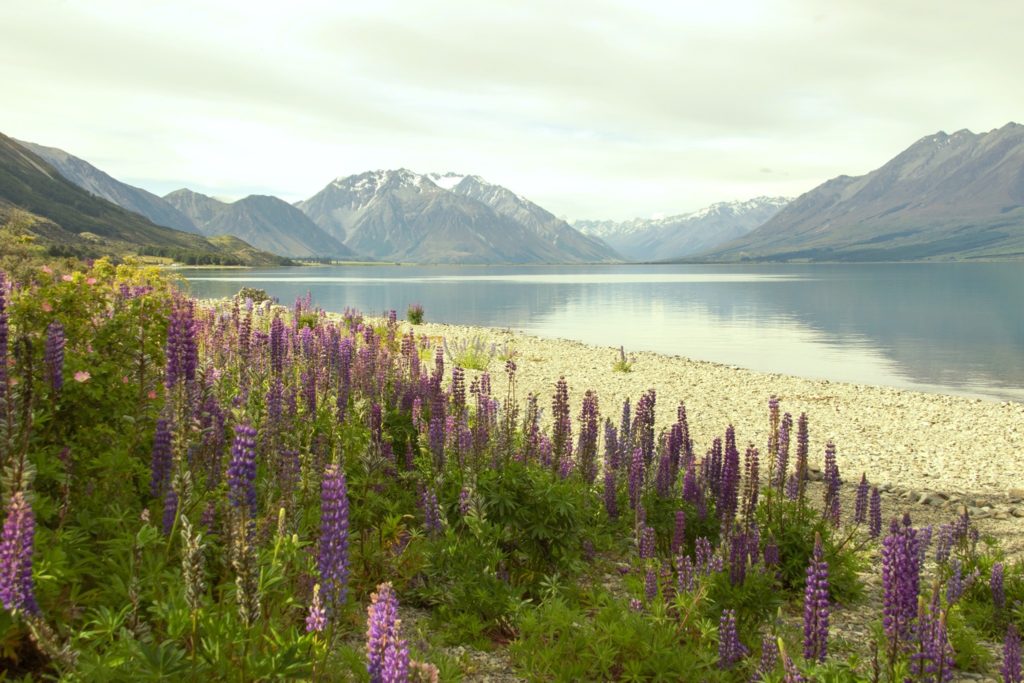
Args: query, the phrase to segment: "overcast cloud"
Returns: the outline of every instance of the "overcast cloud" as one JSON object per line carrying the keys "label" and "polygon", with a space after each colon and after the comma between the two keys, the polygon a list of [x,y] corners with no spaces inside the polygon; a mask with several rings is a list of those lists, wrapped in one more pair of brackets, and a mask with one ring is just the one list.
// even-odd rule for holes
{"label": "overcast cloud", "polygon": [[0,133],[66,149],[120,179],[161,194],[182,186],[228,198],[268,192],[292,201],[310,196],[335,177],[380,168],[477,173],[570,218],[624,218],[684,212],[718,201],[765,195],[797,195],[835,175],[863,173],[880,165],[924,134],[968,128],[978,133],[1023,119],[1024,3],[1018,0],[948,3],[907,0],[722,0],[694,2],[576,1],[463,2],[392,0],[265,3],[253,2],[0,0]]}

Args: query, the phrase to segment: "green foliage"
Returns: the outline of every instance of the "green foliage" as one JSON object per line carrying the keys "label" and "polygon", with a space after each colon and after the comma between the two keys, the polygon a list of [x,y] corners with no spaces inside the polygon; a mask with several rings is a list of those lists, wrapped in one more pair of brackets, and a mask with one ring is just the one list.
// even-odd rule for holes
{"label": "green foliage", "polygon": [[423,323],[424,319],[424,310],[421,304],[415,303],[409,305],[407,309],[407,318],[408,322],[414,325],[419,325]]}
{"label": "green foliage", "polygon": [[443,342],[446,355],[451,362],[462,368],[476,370],[486,370],[495,354],[496,350],[495,346],[487,342],[483,337],[476,336],[470,339],[465,339],[449,344],[447,340]]}
{"label": "green foliage", "polygon": [[620,346],[620,356],[613,364],[612,368],[614,372],[628,373],[632,371],[633,362],[631,359],[627,359],[623,346]]}
{"label": "green foliage", "polygon": [[520,620],[520,636],[511,649],[517,664],[530,680],[629,681],[670,680],[734,681],[747,680],[739,671],[722,671],[717,666],[717,647],[714,627],[706,623],[695,629],[685,629],[664,613],[637,611],[604,592],[597,592],[586,605],[574,606],[557,597],[525,611]]}

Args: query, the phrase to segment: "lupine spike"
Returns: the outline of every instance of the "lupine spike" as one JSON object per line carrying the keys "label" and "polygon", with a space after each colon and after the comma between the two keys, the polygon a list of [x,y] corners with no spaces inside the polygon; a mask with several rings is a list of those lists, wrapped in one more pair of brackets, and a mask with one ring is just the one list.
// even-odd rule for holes
{"label": "lupine spike", "polygon": [[32,572],[35,519],[32,507],[22,491],[17,491],[10,497],[7,507],[0,544],[0,603],[6,609],[13,611],[22,611],[28,614],[37,614],[39,611],[35,596]]}

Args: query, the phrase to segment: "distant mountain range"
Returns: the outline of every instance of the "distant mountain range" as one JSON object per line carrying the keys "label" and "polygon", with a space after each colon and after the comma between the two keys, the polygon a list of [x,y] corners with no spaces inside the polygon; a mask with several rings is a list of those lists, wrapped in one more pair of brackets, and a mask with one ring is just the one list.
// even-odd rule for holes
{"label": "distant mountain range", "polygon": [[229,203],[186,189],[180,189],[165,196],[164,200],[190,219],[204,235],[232,235],[269,252],[297,258],[311,258],[352,259],[357,257],[352,250],[322,230],[297,208],[273,196],[253,195]]}
{"label": "distant mountain range", "polygon": [[0,136],[0,221],[15,207],[39,217],[36,230],[53,243],[96,253],[104,243],[121,250],[144,247],[148,252],[222,258],[267,260],[259,249],[286,257],[453,263],[562,263],[693,260],[937,260],[990,258],[1024,258],[1024,126],[1012,123],[981,135],[965,130],[926,136],[874,172],[858,177],[838,176],[792,201],[777,196],[714,204],[700,211],[657,219],[618,221],[579,220],[573,226],[517,193],[471,174],[418,174],[405,169],[373,171],[336,179],[310,198],[291,205],[273,196],[254,195],[229,203],[184,188],[161,197],[122,182],[65,151]]}
{"label": "distant mountain range", "polygon": [[[67,179],[48,161],[13,139],[0,134],[0,225],[19,212],[30,220],[28,228],[42,245],[59,254],[73,254],[84,257],[137,254],[168,257],[181,262],[193,263],[268,265],[289,263],[287,259],[252,249],[248,244],[232,239],[210,240],[200,235],[158,225],[138,213],[127,210],[99,196],[89,193]],[[128,193],[122,200],[148,202],[147,196]],[[116,189],[108,186],[104,191]]]}
{"label": "distant mountain range", "polygon": [[865,261],[1024,258],[1024,126],[1014,123],[979,135],[963,129],[951,135],[941,132],[922,138],[880,168],[860,177],[840,176],[826,182],[796,199],[757,230],[703,254],[705,260],[851,260]]}
{"label": "distant mountain range", "polygon": [[336,179],[312,197],[295,204],[321,228],[357,252],[382,260],[423,262],[484,263],[589,262],[622,260],[608,245],[585,236],[540,207],[500,186],[487,183],[477,176],[441,175],[421,175],[405,169],[375,171]]}
{"label": "distant mountain range", "polygon": [[628,221],[614,221],[578,220],[572,225],[583,234],[601,239],[629,259],[639,261],[658,261],[685,258],[704,252],[751,232],[774,216],[791,200],[783,197],[759,197],[744,201],[716,203],[694,212],[655,219],[636,218]]}

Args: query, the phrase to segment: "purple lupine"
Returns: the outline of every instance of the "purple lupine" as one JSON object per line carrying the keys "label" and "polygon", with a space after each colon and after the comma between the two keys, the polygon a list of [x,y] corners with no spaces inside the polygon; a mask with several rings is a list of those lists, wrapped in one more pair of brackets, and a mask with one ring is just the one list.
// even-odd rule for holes
{"label": "purple lupine", "polygon": [[795,473],[791,473],[788,478],[785,485],[785,498],[790,501],[797,501],[799,496],[799,481]]}
{"label": "purple lupine", "polygon": [[257,500],[255,485],[256,471],[256,457],[255,442],[256,430],[247,424],[236,425],[231,457],[227,471],[229,489],[228,493],[229,501],[233,507],[239,507],[245,505],[251,515],[255,515]]}
{"label": "purple lupine", "polygon": [[321,484],[321,518],[317,565],[326,604],[332,609],[344,604],[347,597],[347,587],[349,571],[348,542],[349,518],[349,505],[345,475],[338,465],[331,464],[326,467]]}
{"label": "purple lupine", "polygon": [[743,659],[746,655],[746,649],[739,639],[737,628],[735,610],[727,609],[722,612],[720,620],[718,633],[719,647],[718,667],[722,669],[730,669]]}
{"label": "purple lupine", "polygon": [[424,526],[429,535],[433,535],[440,534],[443,530],[440,507],[435,493],[431,487],[424,487],[421,496],[421,505],[424,515]]}
{"label": "purple lupine", "polygon": [[840,493],[841,481],[839,469],[836,459],[836,447],[831,441],[826,444],[824,463],[824,513],[834,527],[838,527],[840,522]]}
{"label": "purple lupine", "polygon": [[285,331],[283,322],[279,316],[276,314],[271,323],[269,337],[271,368],[274,373],[279,375],[283,372],[285,353]]}
{"label": "purple lupine", "polygon": [[764,676],[773,672],[777,665],[779,653],[778,645],[775,637],[770,634],[765,634],[762,640],[761,657],[752,682],[756,683],[762,680]]}
{"label": "purple lupine", "polygon": [[691,460],[684,475],[682,495],[683,500],[691,505],[698,506],[702,496],[702,492],[697,479],[696,464],[694,460]]}
{"label": "purple lupine", "polygon": [[765,543],[763,550],[764,563],[766,567],[775,567],[779,565],[781,561],[780,550],[778,544],[772,539],[771,539]]}
{"label": "purple lupine", "polygon": [[637,446],[642,449],[645,468],[652,462],[655,450],[654,446],[655,436],[654,428],[655,422],[656,390],[652,388],[643,394],[637,403],[633,425],[633,436]]}
{"label": "purple lupine", "polygon": [[807,678],[803,676],[795,663],[782,646],[782,642],[780,638],[778,642],[783,663],[784,674],[783,683],[807,683]]}
{"label": "purple lupine", "polygon": [[386,673],[393,673],[399,664],[394,660],[404,652],[406,660],[404,664],[407,671],[408,663],[408,654],[405,643],[400,634],[401,623],[398,617],[398,601],[390,582],[379,584],[376,592],[371,594],[371,602],[368,609],[366,650],[367,654],[367,669],[371,683],[383,683],[395,678],[385,678]]}
{"label": "purple lupine", "polygon": [[179,498],[177,494],[172,487],[168,487],[164,499],[164,504],[162,520],[162,528],[164,535],[170,535],[173,529],[175,520],[177,516]]}
{"label": "purple lupine", "polygon": [[671,555],[676,556],[682,553],[685,543],[686,517],[685,511],[680,509],[675,512],[674,519],[674,526],[670,549]]}
{"label": "purple lupine", "polygon": [[829,628],[829,567],[824,558],[823,544],[820,535],[816,535],[815,544],[811,561],[807,569],[804,602],[803,625],[804,633],[803,652],[805,660],[824,662],[827,655]]}
{"label": "purple lupine", "polygon": [[64,352],[66,343],[63,326],[55,321],[50,323],[47,329],[47,335],[45,345],[45,363],[51,388],[58,393],[62,389],[63,383]]}
{"label": "purple lupine", "polygon": [[869,531],[871,538],[879,538],[882,528],[882,521],[881,498],[880,493],[877,487],[872,487],[869,509]]}
{"label": "purple lupine", "polygon": [[580,468],[580,473],[587,484],[592,485],[596,478],[597,472],[597,458],[599,419],[599,410],[597,393],[587,389],[584,396],[579,417],[579,439],[577,456]]}
{"label": "purple lupine", "polygon": [[930,604],[926,607],[922,601],[919,610],[918,624],[916,633],[918,651],[911,655],[910,671],[918,676],[917,680],[933,683],[946,683],[952,680],[953,670],[955,663],[946,625],[946,612],[941,609],[938,586],[936,586]]}
{"label": "purple lupine", "polygon": [[790,444],[790,436],[792,429],[792,417],[788,412],[783,415],[779,428],[778,449],[779,454],[775,479],[772,483],[778,490],[781,495],[784,491],[787,478]]}
{"label": "purple lupine", "polygon": [[319,584],[315,584],[313,588],[313,594],[305,624],[307,633],[321,632],[327,627],[327,614],[322,602],[321,595],[321,588]]}
{"label": "purple lupine", "polygon": [[735,431],[733,426],[729,425],[726,432],[726,444],[723,456],[720,490],[721,494],[716,507],[723,530],[729,531],[734,523],[737,510],[741,474],[740,470],[739,453],[735,445]]}
{"label": "purple lupine", "polygon": [[773,484],[775,480],[775,476],[778,463],[779,450],[780,404],[778,397],[772,394],[769,399],[768,404],[769,420],[768,461],[768,469],[769,485]]}
{"label": "purple lupine", "polygon": [[572,445],[572,426],[569,400],[568,385],[563,375],[556,383],[555,393],[552,399],[552,467],[556,472],[560,471],[563,461],[568,459],[571,455]]}
{"label": "purple lupine", "polygon": [[917,610],[920,580],[920,570],[916,540],[916,532],[911,525],[907,515],[902,526],[894,519],[891,524],[890,532],[883,541],[881,553],[883,588],[883,625],[889,644],[891,657],[895,656],[902,644],[906,644],[911,633],[912,623],[917,614]]}
{"label": "purple lupine", "polygon": [[748,556],[748,542],[745,533],[737,533],[730,540],[729,567],[729,578],[731,586],[739,586],[745,581]]}
{"label": "purple lupine", "polygon": [[671,493],[672,479],[672,472],[671,457],[667,452],[663,452],[659,458],[658,466],[655,478],[655,491],[658,497],[662,499],[666,499],[670,497]]}
{"label": "purple lupine", "polygon": [[605,449],[604,462],[605,469],[615,471],[619,469],[620,465],[618,437],[617,430],[610,418],[605,420],[604,431],[604,447]]}
{"label": "purple lupine", "polygon": [[951,552],[954,541],[953,535],[954,531],[952,524],[945,524],[940,526],[936,535],[936,539],[935,560],[938,565],[946,565],[949,561]]}
{"label": "purple lupine", "polygon": [[1003,683],[1022,683],[1024,679],[1022,676],[1021,653],[1021,638],[1016,626],[1011,623],[1008,627],[1004,643],[1003,660],[1001,671],[1003,679]]}
{"label": "purple lupine", "polygon": [[679,428],[679,444],[681,448],[681,455],[684,463],[688,465],[694,458],[692,439],[691,441],[686,408],[684,403],[681,401],[677,409],[677,420],[676,424]]}
{"label": "purple lupine", "polygon": [[694,589],[697,570],[689,556],[682,555],[676,558],[677,581],[677,589],[679,593],[689,592]]}
{"label": "purple lupine", "polygon": [[[317,411],[317,374],[315,370],[311,368],[302,372],[300,381],[304,402],[306,414],[310,419],[314,419]],[[307,331],[310,328],[302,328]]]}
{"label": "purple lupine", "polygon": [[797,425],[797,446],[795,468],[795,473],[797,484],[797,499],[802,502],[804,489],[808,471],[809,436],[808,423],[808,419],[806,413],[801,413]]}
{"label": "purple lupine", "polygon": [[867,522],[869,485],[866,477],[866,473],[862,473],[862,477],[856,491],[854,520],[857,525]]}
{"label": "purple lupine", "polygon": [[606,513],[610,519],[614,519],[618,518],[617,493],[615,471],[607,466],[604,473],[604,501]]}
{"label": "purple lupine", "polygon": [[151,476],[150,487],[151,495],[158,497],[162,496],[168,484],[172,465],[172,437],[169,422],[162,418],[157,421],[154,436],[154,440],[151,457]]}
{"label": "purple lupine", "polygon": [[1006,601],[1004,582],[1004,566],[1002,562],[997,562],[992,565],[990,576],[990,588],[993,605],[1000,611],[1005,607]]}
{"label": "purple lupine", "polygon": [[649,604],[653,603],[658,594],[658,581],[656,569],[653,567],[648,567],[645,574],[644,592],[645,602]]}
{"label": "purple lupine", "polygon": [[631,405],[628,396],[623,403],[619,430],[618,434],[619,458],[619,462],[624,462],[627,458],[630,452],[631,443]]}
{"label": "purple lupine", "polygon": [[451,377],[451,388],[452,404],[454,409],[457,413],[461,413],[466,407],[465,370],[460,366],[456,365],[452,368]]}
{"label": "purple lupine", "polygon": [[194,316],[194,301],[177,296],[174,301],[168,322],[166,347],[165,387],[170,388],[180,381],[187,383],[193,381],[198,363],[198,349],[196,339],[196,324]]}
{"label": "purple lupine", "polygon": [[639,447],[634,450],[630,465],[628,481],[628,488],[630,507],[635,510],[638,506],[644,483],[644,464],[642,451]]}
{"label": "purple lupine", "polygon": [[32,508],[22,491],[16,491],[9,499],[0,542],[0,603],[5,609],[13,611],[20,610],[30,614],[37,614],[39,610],[34,593],[34,583],[32,573],[32,566],[35,520]]}
{"label": "purple lupine", "polygon": [[918,553],[918,563],[919,567],[923,567],[925,563],[928,549],[931,543],[933,525],[929,525],[919,529],[916,542]]}
{"label": "purple lupine", "polygon": [[459,497],[459,511],[460,517],[464,518],[468,516],[472,507],[472,501],[469,489],[464,487],[460,490]]}
{"label": "purple lupine", "polygon": [[652,527],[644,525],[642,529],[639,541],[639,548],[638,550],[640,559],[650,559],[655,557],[656,536],[655,531]]}
{"label": "purple lupine", "polygon": [[759,451],[751,444],[746,451],[744,459],[744,466],[745,478],[743,488],[743,507],[742,511],[744,522],[748,527],[754,523],[760,486],[759,463]]}

